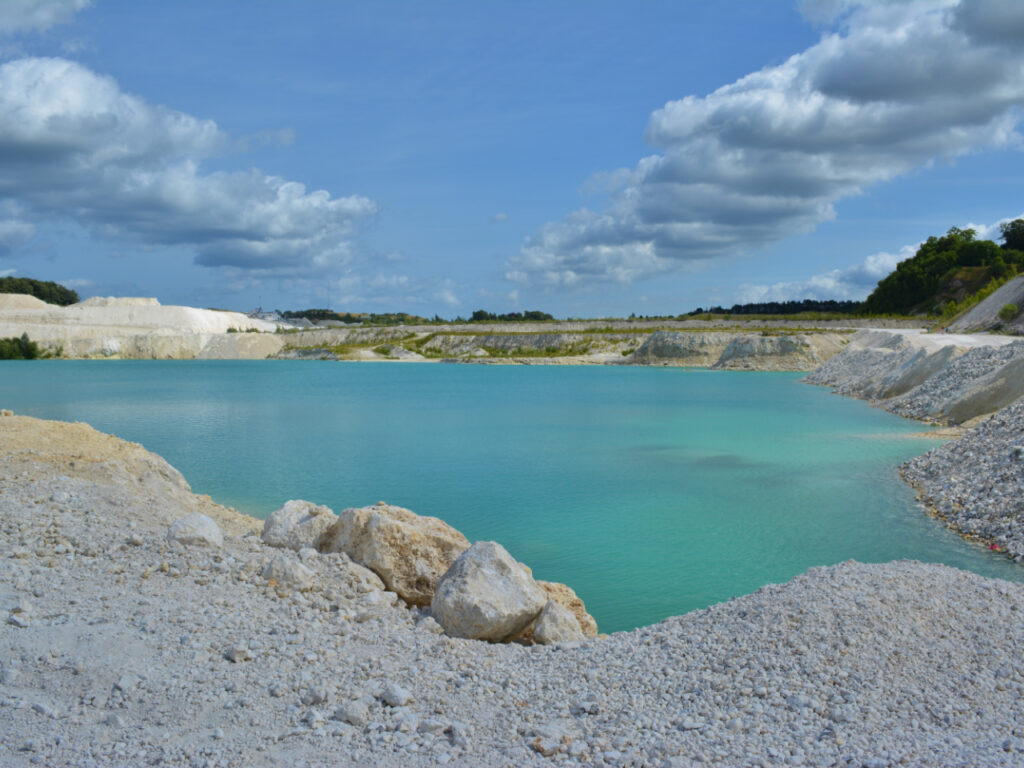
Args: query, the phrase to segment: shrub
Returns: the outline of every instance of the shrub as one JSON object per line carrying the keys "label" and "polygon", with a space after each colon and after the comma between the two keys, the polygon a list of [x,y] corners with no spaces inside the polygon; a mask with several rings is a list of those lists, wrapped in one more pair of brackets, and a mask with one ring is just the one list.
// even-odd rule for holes
{"label": "shrub", "polygon": [[998,314],[999,318],[1005,322],[1011,322],[1019,313],[1019,309],[1017,305],[1013,303],[1006,304],[1000,309]]}
{"label": "shrub", "polygon": [[4,339],[0,339],[0,359],[12,360],[33,359],[40,357],[40,351],[38,345],[30,340],[26,333],[19,337],[13,337]]}

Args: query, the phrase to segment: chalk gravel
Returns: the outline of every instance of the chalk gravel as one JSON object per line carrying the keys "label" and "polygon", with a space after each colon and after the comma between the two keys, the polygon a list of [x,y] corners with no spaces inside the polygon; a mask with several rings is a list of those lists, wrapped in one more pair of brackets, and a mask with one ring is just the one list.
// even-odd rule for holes
{"label": "chalk gravel", "polygon": [[1024,399],[1020,399],[982,422],[959,439],[941,446],[905,464],[902,470],[904,478],[919,492],[924,503],[956,531],[991,543],[1019,562],[1024,561]]}
{"label": "chalk gravel", "polygon": [[232,522],[231,510],[213,511],[225,532],[223,549],[187,548],[166,541],[167,522],[194,511],[175,472],[147,454],[145,483],[132,481],[110,454],[85,473],[86,455],[51,445],[0,453],[0,621],[0,765],[102,766],[453,765],[762,766],[1021,765],[1024,753],[1024,587],[939,566],[905,562],[877,565],[850,563],[812,570],[788,583],[641,629],[566,647],[499,645],[445,637],[433,620],[409,609],[340,555],[305,554],[303,561],[315,574],[310,591],[286,593],[263,579],[264,565],[282,552],[261,543],[256,525]]}

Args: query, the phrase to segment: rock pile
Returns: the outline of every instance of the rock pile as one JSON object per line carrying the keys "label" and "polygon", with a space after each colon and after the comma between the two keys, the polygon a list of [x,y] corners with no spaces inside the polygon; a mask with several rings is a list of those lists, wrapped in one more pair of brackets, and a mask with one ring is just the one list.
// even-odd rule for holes
{"label": "rock pile", "polygon": [[[579,641],[597,636],[597,626],[576,593],[564,584],[534,581],[529,568],[515,561],[502,546],[493,542],[479,542],[471,546],[463,534],[437,518],[417,515],[410,510],[380,502],[372,506],[346,509],[337,515],[327,507],[292,499],[267,517],[261,538],[266,545],[292,549],[311,556],[319,553],[341,553],[377,576],[383,585],[410,606],[424,608],[419,615],[454,637],[503,642],[514,640],[544,644]],[[305,589],[310,579],[284,572],[288,561],[279,557],[264,575],[278,583]]]}
{"label": "rock pile", "polygon": [[406,509],[380,502],[373,506],[343,510],[336,521],[323,535],[318,546],[323,552],[343,552],[378,575],[389,589],[395,592],[410,605],[430,605],[438,581],[460,554],[469,547],[469,542],[462,534],[438,518],[420,516]]}
{"label": "rock pile", "polygon": [[1024,342],[1005,337],[947,337],[940,335],[927,336],[881,331],[862,331],[855,335],[848,347],[806,377],[808,383],[832,387],[837,393],[865,399],[884,409],[906,417],[946,424],[958,424],[996,411],[1024,395]]}
{"label": "rock pile", "polygon": [[926,504],[948,525],[963,534],[980,539],[1005,552],[1019,562],[1024,560],[1024,397],[978,425],[961,438],[943,445],[905,464],[902,469],[904,478],[917,490]]}

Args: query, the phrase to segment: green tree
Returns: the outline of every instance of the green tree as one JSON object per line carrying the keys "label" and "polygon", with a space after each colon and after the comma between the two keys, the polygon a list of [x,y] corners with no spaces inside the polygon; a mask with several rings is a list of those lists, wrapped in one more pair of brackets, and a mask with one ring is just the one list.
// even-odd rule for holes
{"label": "green tree", "polygon": [[1024,251],[1024,219],[1015,219],[1015,220],[1001,224],[1000,229],[1002,236],[1003,244],[1003,248],[1021,251]]}
{"label": "green tree", "polygon": [[40,357],[40,351],[37,344],[29,339],[26,333],[19,337],[15,337],[0,339],[0,360],[14,360],[35,359]]}
{"label": "green tree", "polygon": [[1010,322],[1018,315],[1019,309],[1017,305],[1013,303],[1006,304],[1000,309],[998,314],[999,318],[1005,322]]}
{"label": "green tree", "polygon": [[64,306],[76,303],[80,300],[78,294],[74,291],[54,282],[48,281],[41,281],[29,278],[13,277],[2,277],[0,281],[0,293],[10,293],[31,295],[45,302]]}

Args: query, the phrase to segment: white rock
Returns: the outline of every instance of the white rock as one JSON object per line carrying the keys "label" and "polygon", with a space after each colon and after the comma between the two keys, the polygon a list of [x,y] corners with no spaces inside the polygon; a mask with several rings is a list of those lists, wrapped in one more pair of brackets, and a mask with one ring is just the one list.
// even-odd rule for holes
{"label": "white rock", "polygon": [[406,689],[396,683],[390,682],[385,685],[380,697],[388,705],[394,707],[405,706],[413,700],[411,693]]}
{"label": "white rock", "polygon": [[311,588],[315,573],[289,554],[282,553],[269,562],[263,570],[263,577],[269,581],[274,580],[278,586],[288,590],[303,591]]}
{"label": "white rock", "polygon": [[169,528],[167,534],[167,540],[189,546],[202,545],[219,547],[223,546],[223,536],[217,524],[209,517],[200,513],[195,513],[173,523]]}
{"label": "white rock", "polygon": [[350,724],[356,727],[362,727],[366,726],[370,719],[370,714],[368,706],[361,701],[355,700],[347,703],[338,708],[335,713],[335,719],[341,720]]}
{"label": "white rock", "polygon": [[534,581],[527,567],[514,560],[502,546],[494,542],[477,542],[458,558],[438,584],[431,606],[431,614],[450,636],[502,642],[522,634],[539,615],[547,603],[547,595]]}
{"label": "white rock", "polygon": [[469,543],[462,534],[438,518],[417,515],[406,509],[379,502],[373,506],[343,510],[333,528],[322,537],[320,549],[324,552],[343,552],[356,562],[370,569],[380,577],[388,589],[395,592],[411,605],[426,605],[430,603],[437,582],[460,554],[468,548]]}
{"label": "white rock", "polygon": [[279,509],[272,512],[265,521],[262,538],[267,545],[298,550],[305,548],[316,548],[321,535],[335,524],[338,518],[328,507],[301,500],[289,500]]}
{"label": "white rock", "polygon": [[533,637],[536,642],[543,645],[565,642],[582,642],[585,638],[583,632],[575,615],[567,608],[552,600],[548,600],[534,627]]}

